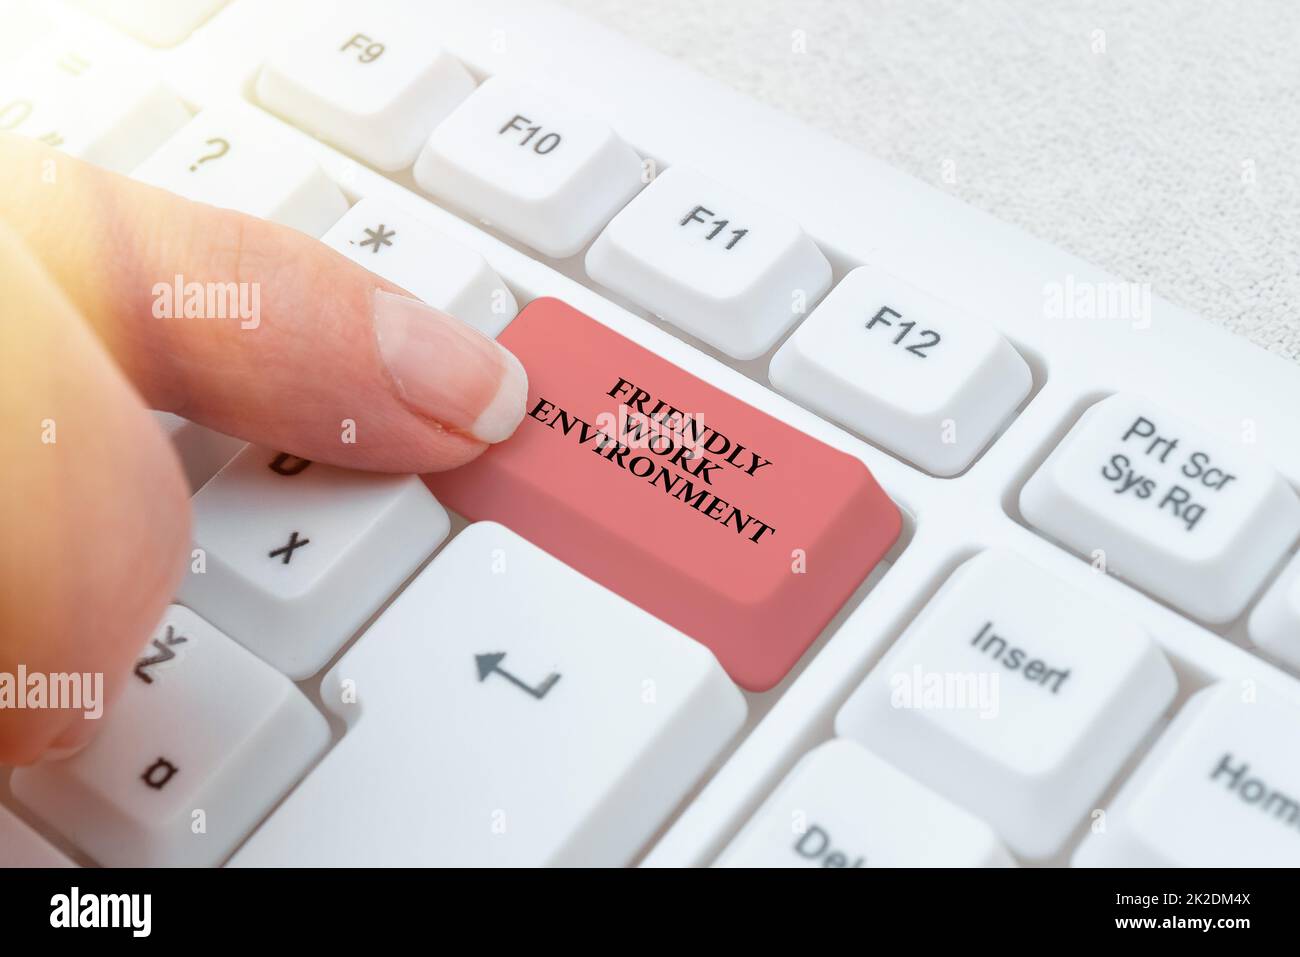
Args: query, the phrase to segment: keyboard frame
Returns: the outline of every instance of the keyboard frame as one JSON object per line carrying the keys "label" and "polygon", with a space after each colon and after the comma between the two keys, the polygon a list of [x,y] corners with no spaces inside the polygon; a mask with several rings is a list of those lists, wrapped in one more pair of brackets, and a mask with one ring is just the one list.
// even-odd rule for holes
{"label": "keyboard frame", "polygon": [[[1224,628],[1205,628],[1131,586],[1102,573],[1023,523],[1015,503],[1025,481],[1090,404],[1118,390],[1142,393],[1228,440],[1240,440],[1246,422],[1253,422],[1256,451],[1300,487],[1300,368],[1153,295],[1149,329],[1118,320],[1048,319],[1043,314],[1047,283],[1113,283],[1117,278],[557,5],[529,0],[476,0],[472,3],[410,1],[411,22],[457,56],[479,80],[502,71],[539,79],[550,92],[609,122],[639,153],[659,164],[684,163],[794,217],[830,259],[836,283],[857,264],[873,264],[997,326],[1034,370],[1034,390],[1002,433],[964,474],[934,478],[768,388],[765,372],[772,353],[749,362],[734,362],[586,281],[581,255],[562,261],[543,260],[421,195],[406,171],[389,179],[294,129],[352,201],[371,195],[413,210],[445,235],[481,253],[523,304],[539,296],[555,296],[718,387],[863,461],[906,514],[905,532],[884,570],[875,571],[788,678],[772,692],[749,696],[751,715],[746,731],[646,849],[639,862],[647,866],[708,865],[802,754],[833,736],[832,719],[841,704],[957,565],[986,547],[1006,545],[1141,624],[1167,653],[1180,681],[1171,715],[1191,693],[1215,681],[1255,682],[1300,702],[1300,680],[1244,647],[1244,617]],[[257,103],[251,89],[256,70],[276,41],[324,14],[326,4],[297,0],[234,0],[188,40],[172,50],[135,49],[175,86],[193,110],[235,94]],[[104,29],[73,8],[57,12],[96,34]],[[1147,741],[1098,803],[1104,805],[1151,742]],[[1082,821],[1066,852],[1048,863],[1064,863],[1088,824]],[[320,675],[301,683],[314,700]]]}

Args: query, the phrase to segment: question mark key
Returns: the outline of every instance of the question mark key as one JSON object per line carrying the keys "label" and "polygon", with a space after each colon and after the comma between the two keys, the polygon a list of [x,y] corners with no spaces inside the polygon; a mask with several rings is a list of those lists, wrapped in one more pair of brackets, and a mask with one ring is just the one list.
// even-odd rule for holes
{"label": "question mark key", "polygon": [[319,238],[347,211],[348,203],[339,187],[327,176],[304,140],[252,105],[237,101],[228,101],[205,108],[133,172],[135,179],[163,188],[187,198],[288,225]]}
{"label": "question mark key", "polygon": [[204,163],[213,160],[218,159],[226,155],[230,149],[230,144],[228,140],[219,137],[215,137],[207,140],[205,146],[213,148],[211,152],[207,152],[203,155],[193,164],[188,168],[192,172],[197,171],[198,167]]}

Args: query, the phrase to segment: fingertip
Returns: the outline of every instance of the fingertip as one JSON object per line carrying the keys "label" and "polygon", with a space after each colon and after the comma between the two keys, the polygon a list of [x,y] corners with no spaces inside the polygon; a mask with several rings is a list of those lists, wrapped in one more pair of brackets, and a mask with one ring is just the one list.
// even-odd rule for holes
{"label": "fingertip", "polygon": [[373,322],[379,357],[399,399],[413,412],[483,443],[492,444],[509,437],[522,419],[527,392],[527,375],[520,361],[504,347],[467,324],[415,298],[377,289],[373,297]]}
{"label": "fingertip", "polygon": [[[9,428],[0,429],[0,446],[6,466],[0,475],[0,596],[0,672],[88,675],[103,692],[101,704],[112,698],[171,598],[183,572],[190,539],[188,489],[175,450],[128,382],[101,349],[92,332],[20,244],[12,244],[4,257],[6,282],[0,284],[0,311],[9,317],[2,331],[8,367],[2,385]],[[101,724],[81,710],[47,707],[0,711],[0,762],[30,764],[52,748],[74,747],[92,737]]]}
{"label": "fingertip", "polygon": [[526,370],[516,356],[504,348],[498,346],[504,367],[498,382],[496,393],[475,421],[469,431],[485,443],[494,444],[504,441],[513,434],[524,417],[528,392],[528,380]]}

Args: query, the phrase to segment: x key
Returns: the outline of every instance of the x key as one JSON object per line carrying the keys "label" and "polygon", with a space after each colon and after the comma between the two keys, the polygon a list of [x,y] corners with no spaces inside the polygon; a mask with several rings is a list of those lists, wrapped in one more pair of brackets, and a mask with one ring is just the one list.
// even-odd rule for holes
{"label": "x key", "polygon": [[286,565],[290,563],[294,550],[305,545],[310,543],[310,539],[299,539],[298,533],[293,531],[287,544],[269,552],[267,557],[273,557],[282,556],[282,563]]}

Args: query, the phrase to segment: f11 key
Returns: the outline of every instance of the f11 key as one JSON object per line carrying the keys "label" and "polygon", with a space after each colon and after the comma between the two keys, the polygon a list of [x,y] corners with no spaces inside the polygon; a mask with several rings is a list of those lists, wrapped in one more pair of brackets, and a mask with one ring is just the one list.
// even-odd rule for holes
{"label": "f11 key", "polygon": [[517,433],[464,468],[425,477],[440,501],[470,519],[499,521],[581,572],[709,647],[734,681],[746,689],[763,692],[779,681],[898,538],[901,514],[861,462],[720,391],[556,299],[540,299],[527,306],[499,337],[527,368],[530,384],[527,413]]}

